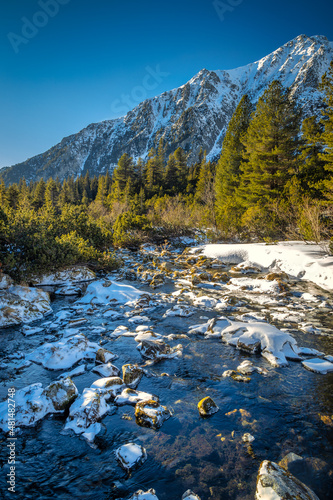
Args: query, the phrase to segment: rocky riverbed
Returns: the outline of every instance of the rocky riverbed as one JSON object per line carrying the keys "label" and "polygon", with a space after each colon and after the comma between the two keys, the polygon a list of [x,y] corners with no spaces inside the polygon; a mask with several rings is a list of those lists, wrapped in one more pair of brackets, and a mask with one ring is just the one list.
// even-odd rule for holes
{"label": "rocky riverbed", "polygon": [[106,276],[96,276],[84,269],[34,281],[35,288],[17,289],[5,278],[0,293],[2,330],[0,405],[1,489],[5,498],[11,498],[6,476],[9,471],[8,389],[15,388],[15,488],[19,499],[107,499],[176,500],[263,499],[274,498],[329,499],[333,488],[333,328],[332,293],[309,282],[292,278],[278,268],[265,269],[252,263],[204,257],[199,249],[144,247],[138,252],[122,251],[123,267]]}

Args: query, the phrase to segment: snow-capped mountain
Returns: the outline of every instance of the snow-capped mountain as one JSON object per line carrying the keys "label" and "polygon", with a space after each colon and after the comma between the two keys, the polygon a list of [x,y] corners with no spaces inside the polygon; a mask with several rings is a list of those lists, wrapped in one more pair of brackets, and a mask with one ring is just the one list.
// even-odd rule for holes
{"label": "snow-capped mountain", "polygon": [[67,137],[49,150],[22,163],[4,169],[0,172],[6,183],[17,182],[23,176],[28,181],[58,176],[60,180],[89,171],[91,175],[112,171],[121,156],[125,152],[136,158],[145,157],[150,149],[157,146],[160,136],[164,138],[168,154],[180,146],[190,153],[189,161],[195,161],[201,147],[207,151],[209,159],[219,155],[223,139],[230,119],[241,98],[246,92],[254,104],[273,80],[279,79],[284,86],[291,87],[293,95],[302,108],[304,116],[318,113],[323,106],[322,97],[317,87],[322,75],[328,68],[333,58],[333,42],[329,42],[325,36],[312,36],[300,35],[265,57],[258,61],[236,69],[211,71],[203,69],[189,81],[185,85],[144,101],[123,117],[90,125],[76,134]]}

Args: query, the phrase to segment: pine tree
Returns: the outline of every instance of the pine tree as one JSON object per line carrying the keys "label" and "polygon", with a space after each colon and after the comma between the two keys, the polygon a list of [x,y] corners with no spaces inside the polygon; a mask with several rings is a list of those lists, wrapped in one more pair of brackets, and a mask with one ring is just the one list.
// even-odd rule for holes
{"label": "pine tree", "polygon": [[33,197],[32,204],[35,209],[39,209],[40,208],[44,205],[45,201],[45,196],[46,184],[43,178],[41,178],[39,182],[37,184],[34,191],[32,194]]}
{"label": "pine tree", "polygon": [[150,197],[156,194],[158,194],[163,182],[163,164],[161,160],[161,156],[152,148],[148,154],[148,160],[146,166],[145,173],[146,185],[148,194]]}
{"label": "pine tree", "polygon": [[174,153],[175,161],[176,159],[177,169],[177,192],[185,192],[187,183],[188,166],[187,163],[187,155],[183,149],[184,148],[178,147]]}
{"label": "pine tree", "polygon": [[324,167],[325,163],[322,158],[323,148],[321,141],[323,130],[323,125],[317,121],[316,117],[312,116],[304,120],[302,124],[302,133],[299,163],[299,171],[297,177],[299,179],[302,192],[311,198],[322,198],[323,186],[323,182],[326,173]]}
{"label": "pine tree", "polygon": [[116,168],[113,173],[113,182],[118,182],[120,190],[122,191],[125,189],[128,179],[131,179],[132,183],[134,180],[134,175],[135,171],[132,157],[130,157],[126,152],[121,157],[118,162],[118,166]]}
{"label": "pine tree", "polygon": [[333,62],[332,60],[328,73],[324,74],[321,82],[320,89],[324,91],[324,100],[326,107],[323,113],[322,124],[324,128],[321,137],[321,141],[324,147],[324,151],[320,156],[324,163],[324,167],[327,173],[327,177],[324,182],[326,196],[329,200],[333,200]]}
{"label": "pine tree", "polygon": [[273,200],[280,199],[287,183],[297,171],[298,152],[299,144],[300,114],[291,99],[288,89],[284,89],[280,81],[274,81],[259,100],[254,114],[249,125],[244,142],[245,146],[244,156],[246,161],[242,163],[240,168],[242,172],[240,186],[236,191],[236,195],[240,198],[242,205],[246,208],[257,205],[262,206],[269,205]]}
{"label": "pine tree", "polygon": [[234,199],[235,190],[239,187],[241,171],[240,173],[240,166],[243,160],[243,156],[245,148],[244,144],[244,140],[250,121],[252,109],[252,105],[247,95],[244,95],[238,105],[229,123],[222,147],[221,155],[218,162],[216,170],[216,208],[219,219],[225,221],[228,219],[230,223],[233,218],[231,211],[237,213],[238,209]]}
{"label": "pine tree", "polygon": [[175,158],[174,154],[170,154],[166,167],[164,178],[164,188],[166,193],[171,195],[176,193],[177,191],[178,170],[177,166],[177,162]]}

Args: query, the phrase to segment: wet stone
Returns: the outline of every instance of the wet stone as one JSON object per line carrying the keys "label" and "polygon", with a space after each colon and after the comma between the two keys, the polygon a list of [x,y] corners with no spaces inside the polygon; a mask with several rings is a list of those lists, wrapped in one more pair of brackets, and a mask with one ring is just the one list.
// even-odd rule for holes
{"label": "wet stone", "polygon": [[203,399],[198,403],[198,408],[200,415],[204,417],[212,415],[217,412],[219,408],[213,400],[212,398],[208,397],[207,397]]}
{"label": "wet stone", "polygon": [[171,414],[167,407],[160,405],[159,402],[152,400],[136,403],[135,412],[136,422],[141,426],[154,428],[156,429],[162,426],[163,422],[171,417]]}
{"label": "wet stone", "polygon": [[287,500],[319,500],[313,491],[291,474],[275,463],[266,460],[261,464],[258,475],[256,492],[255,497],[256,500]]}
{"label": "wet stone", "polygon": [[136,388],[138,385],[141,379],[143,374],[143,370],[137,365],[129,364],[127,364],[122,366],[122,371],[124,383],[129,387],[132,388]]}
{"label": "wet stone", "polygon": [[145,448],[140,445],[133,443],[128,443],[118,448],[115,453],[116,457],[120,464],[122,468],[129,472],[130,471],[138,467],[144,463],[147,458],[147,454]]}

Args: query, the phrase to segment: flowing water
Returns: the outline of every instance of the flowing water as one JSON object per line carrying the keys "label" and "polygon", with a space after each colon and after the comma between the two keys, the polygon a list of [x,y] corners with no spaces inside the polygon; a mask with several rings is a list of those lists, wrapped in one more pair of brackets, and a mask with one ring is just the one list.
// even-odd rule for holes
{"label": "flowing water", "polygon": [[[159,500],[177,500],[189,487],[204,500],[245,500],[254,498],[257,474],[261,461],[267,459],[277,462],[292,451],[305,459],[293,473],[314,490],[321,500],[333,498],[333,428],[325,416],[333,416],[333,374],[321,375],[305,370],[300,363],[290,362],[288,367],[274,368],[262,357],[248,354],[222,342],[220,338],[206,339],[201,335],[193,335],[184,338],[166,341],[172,346],[182,343],[183,357],[163,360],[148,368],[148,376],[143,376],[138,389],[159,396],[160,402],[174,413],[158,430],[141,427],[135,421],[133,406],[123,406],[102,418],[103,430],[95,437],[94,448],[78,436],[62,433],[67,415],[49,415],[32,428],[22,428],[16,435],[16,494],[8,492],[6,482],[8,449],[5,434],[0,435],[1,463],[0,498],[78,500],[125,499],[139,489],[155,488]],[[89,321],[78,328],[92,341],[99,342],[120,357],[113,363],[120,368],[125,363],[144,363],[133,337],[109,338],[107,333],[94,333],[92,327],[104,325],[111,332],[117,325],[128,324],[125,319],[112,322],[98,313],[86,317]],[[144,314],[150,318],[149,323],[158,334],[188,334],[189,327],[219,315],[215,310],[196,307],[194,315],[187,317],[162,316],[171,305],[160,299],[156,307]],[[299,345],[313,347],[328,354],[333,354],[331,330],[332,313],[313,304],[305,309],[306,321],[324,328],[325,335],[304,334],[292,324],[292,333]],[[19,389],[35,382],[47,385],[60,375],[62,371],[50,371],[35,363],[18,374],[15,368],[19,361],[11,360],[1,376],[0,400],[6,399],[8,386]],[[43,343],[45,333],[24,338],[19,327],[1,330],[2,358],[14,353],[31,351]],[[142,466],[127,475],[119,466],[113,452],[121,445],[134,441],[146,447],[148,458]],[[244,359],[250,359],[255,365],[269,370],[266,377],[254,372],[248,384],[221,377],[224,370],[235,369]],[[297,295],[309,290],[332,305],[332,295],[308,283],[294,282],[288,284],[295,295],[289,309],[297,310]],[[197,407],[199,400],[210,395],[221,409],[209,418],[200,418]],[[129,284],[161,297],[176,290],[174,281],[170,279],[163,285],[155,290],[137,281]],[[75,318],[74,298],[53,298],[53,311],[70,310]],[[73,379],[80,392],[94,382],[99,376],[89,371]],[[259,311],[266,306],[247,300],[240,313]],[[126,254],[128,268],[141,260],[141,256]],[[242,441],[243,433],[249,433],[256,438],[251,445]],[[37,326],[53,320],[51,316],[33,324]],[[208,284],[204,294],[211,293]],[[176,254],[168,258],[173,263]],[[229,313],[237,316],[238,310]],[[218,286],[213,292],[219,294]]]}

